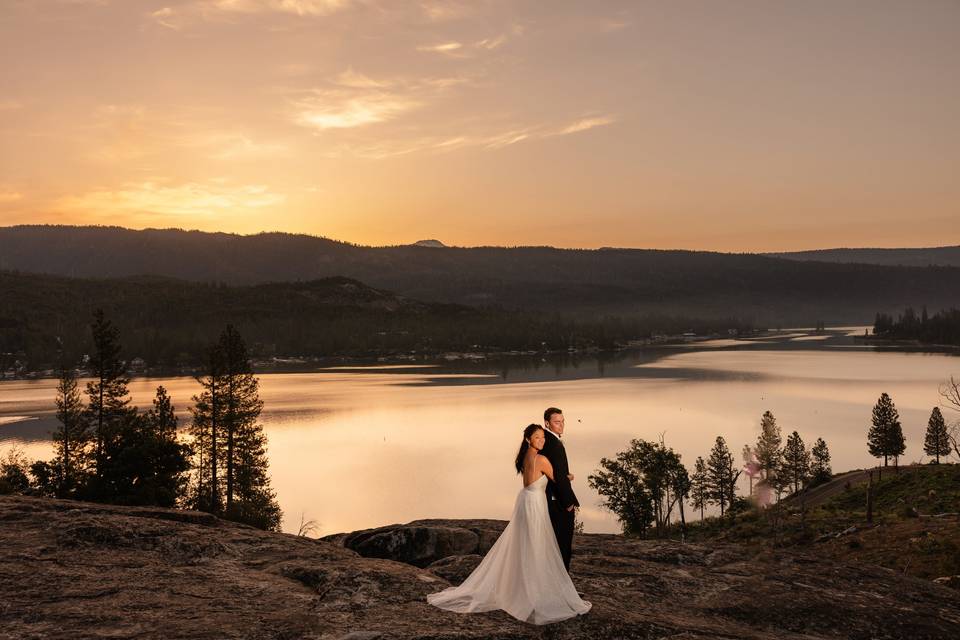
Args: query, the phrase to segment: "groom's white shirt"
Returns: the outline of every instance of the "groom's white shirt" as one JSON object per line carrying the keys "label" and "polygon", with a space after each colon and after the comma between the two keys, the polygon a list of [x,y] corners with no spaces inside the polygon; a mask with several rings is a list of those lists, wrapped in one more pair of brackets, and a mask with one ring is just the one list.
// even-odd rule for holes
{"label": "groom's white shirt", "polygon": [[545,427],[544,431],[559,439],[562,439],[561,436],[555,433],[551,430],[550,429]]}

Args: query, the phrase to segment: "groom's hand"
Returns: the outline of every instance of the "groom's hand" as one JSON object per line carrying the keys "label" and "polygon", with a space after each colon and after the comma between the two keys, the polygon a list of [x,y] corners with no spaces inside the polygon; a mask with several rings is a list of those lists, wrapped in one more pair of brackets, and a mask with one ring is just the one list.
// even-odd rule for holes
{"label": "groom's hand", "polygon": [[572,512],[576,507],[575,505],[571,505],[571,506],[567,508],[567,511]]}
{"label": "groom's hand", "polygon": [[569,475],[568,473],[568,480],[572,482],[573,480],[574,482],[574,474],[570,473]]}

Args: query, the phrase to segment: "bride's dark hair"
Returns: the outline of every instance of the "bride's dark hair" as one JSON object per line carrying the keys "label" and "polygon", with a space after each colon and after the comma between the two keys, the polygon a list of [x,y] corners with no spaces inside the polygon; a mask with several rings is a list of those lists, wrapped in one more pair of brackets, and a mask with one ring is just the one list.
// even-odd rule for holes
{"label": "bride's dark hair", "polygon": [[515,465],[518,474],[522,473],[525,454],[528,450],[529,446],[528,439],[539,429],[543,429],[543,426],[533,423],[526,427],[523,433],[523,440],[521,444],[515,461]]}

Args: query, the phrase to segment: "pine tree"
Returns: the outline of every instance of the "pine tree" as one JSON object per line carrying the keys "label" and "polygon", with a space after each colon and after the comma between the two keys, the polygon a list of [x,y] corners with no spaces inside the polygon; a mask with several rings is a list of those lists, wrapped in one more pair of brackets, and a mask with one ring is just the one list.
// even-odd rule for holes
{"label": "pine tree", "polygon": [[810,455],[807,451],[801,437],[797,431],[793,431],[788,437],[783,453],[784,467],[793,486],[794,493],[797,493],[805,484],[808,478],[811,464],[810,459]]}
{"label": "pine tree", "polygon": [[821,484],[829,480],[832,476],[832,471],[830,463],[830,454],[826,443],[822,438],[818,438],[812,449],[811,480],[812,484]]}
{"label": "pine tree", "polygon": [[938,407],[934,407],[930,416],[925,436],[924,450],[927,455],[935,457],[938,465],[940,461],[940,456],[949,456],[951,452],[951,446],[947,429],[943,415]]}
{"label": "pine tree", "polygon": [[125,365],[119,358],[120,353],[119,332],[105,316],[102,308],[94,311],[94,322],[91,326],[93,335],[94,349],[89,364],[94,381],[87,382],[86,389],[89,400],[85,415],[94,430],[96,446],[94,456],[96,478],[94,484],[92,497],[109,498],[109,490],[103,484],[102,479],[110,462],[105,455],[107,444],[113,450],[119,449],[115,441],[125,423],[134,417],[136,411],[129,408],[128,381]]}
{"label": "pine tree", "polygon": [[888,447],[891,454],[894,458],[895,468],[898,468],[899,462],[899,457],[905,453],[906,447],[905,439],[900,422],[898,420],[892,427],[888,433],[889,437]]}
{"label": "pine tree", "polygon": [[194,459],[193,464],[195,482],[186,504],[191,508],[217,514],[221,512],[223,490],[218,471],[222,463],[222,455],[220,448],[222,426],[223,406],[221,399],[224,384],[223,367],[223,356],[218,344],[207,349],[205,372],[195,378],[202,388],[201,393],[192,397],[193,405],[190,410],[192,415],[192,423],[190,429]]}
{"label": "pine tree", "polygon": [[140,466],[143,486],[139,490],[139,498],[142,504],[155,504],[159,506],[172,507],[179,503],[185,493],[187,479],[186,474],[190,467],[190,446],[179,442],[177,430],[178,421],[172,401],[164,387],[158,385],[153,403],[153,408],[145,414],[142,421],[144,450],[143,462]]}
{"label": "pine tree", "polygon": [[157,387],[152,409],[148,413],[148,419],[154,429],[158,435],[165,437],[175,434],[178,420],[175,414],[175,409],[169,396],[165,388],[162,385]]}
{"label": "pine tree", "polygon": [[104,447],[110,461],[104,480],[111,489],[111,501],[126,504],[174,507],[181,498],[185,487],[185,474],[189,468],[189,447],[177,441],[175,410],[163,386],[157,388],[153,409],[144,414],[136,416],[122,423],[118,437],[106,443]]}
{"label": "pine tree", "polygon": [[772,412],[766,410],[761,419],[761,433],[758,438],[755,450],[755,454],[764,478],[770,480],[770,473],[778,468],[782,454],[781,449],[782,439],[780,429]]}
{"label": "pine tree", "polygon": [[55,450],[55,458],[50,464],[56,479],[56,496],[62,498],[73,496],[78,488],[84,485],[90,462],[90,447],[91,441],[88,424],[84,415],[84,409],[78,386],[77,378],[71,366],[61,365],[56,401],[56,416],[61,425],[53,434]]}
{"label": "pine tree", "polygon": [[698,456],[695,462],[695,471],[691,478],[690,503],[693,508],[700,510],[701,522],[704,518],[704,510],[709,501],[709,495],[706,463],[703,458]]}
{"label": "pine tree", "polygon": [[868,450],[871,455],[884,458],[884,467],[888,466],[889,456],[900,456],[905,450],[905,442],[903,436],[898,413],[893,402],[887,393],[882,393],[872,412],[872,425],[868,433]]}
{"label": "pine tree", "polygon": [[[240,335],[232,325],[228,325],[220,337],[219,347],[224,358],[224,372],[225,382],[223,398],[224,413],[223,422],[226,450],[226,510],[232,510],[235,496],[238,490],[250,492],[250,486],[238,487],[236,483],[237,475],[244,475],[237,467],[237,447],[245,443],[244,438],[253,437],[253,441],[245,442],[255,448],[257,421],[263,406],[258,394],[258,380],[253,375],[249,362],[245,345]],[[262,463],[266,468],[266,457]]]}
{"label": "pine tree", "polygon": [[282,514],[269,481],[266,447],[267,441],[259,417],[263,404],[259,397],[259,381],[252,373],[245,344],[233,326],[227,326],[217,343],[208,353],[209,366],[206,375],[197,378],[204,390],[194,398],[193,423],[196,486],[191,501],[197,508],[221,514],[227,518],[269,530],[279,530]]}
{"label": "pine tree", "polygon": [[735,471],[734,457],[730,452],[723,437],[719,435],[707,461],[707,478],[708,494],[710,501],[720,507],[722,517],[727,506],[733,503],[735,491],[735,483],[740,473]]}

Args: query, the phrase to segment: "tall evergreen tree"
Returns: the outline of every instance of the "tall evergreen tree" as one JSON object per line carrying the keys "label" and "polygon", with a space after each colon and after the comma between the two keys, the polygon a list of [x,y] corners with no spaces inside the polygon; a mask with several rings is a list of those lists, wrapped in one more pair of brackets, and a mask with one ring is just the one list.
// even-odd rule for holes
{"label": "tall evergreen tree", "polygon": [[720,507],[722,517],[727,506],[732,504],[735,494],[735,484],[740,472],[735,469],[735,461],[723,437],[719,435],[707,461],[707,482],[710,501]]}
{"label": "tall evergreen tree", "polygon": [[196,489],[192,500],[198,508],[222,514],[224,517],[269,530],[279,530],[282,514],[269,481],[266,437],[259,419],[263,404],[259,397],[259,381],[253,374],[244,342],[233,326],[228,325],[217,343],[209,352],[209,367],[204,376],[197,378],[204,390],[198,396],[194,396],[193,419]]}
{"label": "tall evergreen tree", "polygon": [[899,419],[899,415],[891,398],[887,393],[882,393],[872,411],[872,425],[868,433],[868,452],[876,458],[884,457],[884,467],[888,466],[889,457],[901,455],[905,450],[905,443]]}
{"label": "tall evergreen tree", "polygon": [[85,484],[90,462],[90,447],[91,441],[88,423],[84,415],[84,407],[78,387],[77,378],[72,367],[61,364],[56,400],[56,416],[61,425],[53,434],[55,450],[55,459],[50,463],[56,480],[56,496],[62,498],[73,496],[77,490]]}
{"label": "tall evergreen tree", "polygon": [[704,510],[709,500],[709,493],[706,462],[699,455],[695,462],[694,473],[691,478],[690,503],[693,508],[700,511],[700,518],[702,522],[704,518]]}
{"label": "tall evergreen tree", "polygon": [[87,383],[88,404],[85,414],[94,431],[95,443],[94,462],[96,479],[92,497],[103,496],[103,491],[108,491],[101,482],[106,467],[109,463],[105,454],[107,444],[114,450],[118,449],[117,443],[112,442],[119,434],[124,423],[132,418],[135,413],[129,406],[130,400],[127,386],[129,382],[125,365],[119,358],[121,350],[118,329],[106,318],[102,309],[94,311],[94,321],[91,327],[93,338],[93,350],[89,363],[93,380]]}
{"label": "tall evergreen tree", "polygon": [[[237,487],[237,477],[245,473],[238,468],[238,446],[257,447],[255,443],[257,427],[256,423],[263,407],[263,402],[259,399],[257,378],[252,373],[245,344],[240,335],[232,325],[228,325],[220,337],[219,347],[223,357],[225,384],[223,398],[224,413],[223,422],[226,450],[225,506],[228,511],[232,510],[236,492],[250,492],[249,479],[244,487]],[[266,458],[264,457],[261,465],[266,466]],[[254,461],[255,466],[261,463]]]}
{"label": "tall evergreen tree", "polygon": [[785,445],[783,454],[784,466],[792,484],[794,493],[798,492],[806,483],[809,475],[811,463],[809,453],[806,449],[801,437],[797,431],[793,431],[788,437]]}
{"label": "tall evergreen tree", "polygon": [[223,365],[223,355],[218,345],[213,345],[207,349],[205,369],[203,373],[195,378],[202,388],[200,394],[192,396],[192,400],[194,404],[191,408],[192,422],[190,429],[192,440],[194,479],[194,485],[188,498],[187,505],[192,508],[213,513],[220,513],[222,509],[222,485],[218,471],[222,463],[221,442],[223,407],[221,399],[224,384]]}
{"label": "tall evergreen tree", "polygon": [[951,445],[948,432],[943,415],[938,407],[934,407],[930,416],[925,436],[924,450],[927,455],[935,457],[937,465],[940,461],[940,456],[949,456],[951,452]]}
{"label": "tall evergreen tree", "polygon": [[811,482],[814,484],[821,484],[829,480],[832,476],[832,471],[830,462],[831,458],[826,442],[822,438],[818,438],[812,449]]}
{"label": "tall evergreen tree", "polygon": [[770,475],[778,468],[782,454],[781,449],[782,439],[780,429],[772,412],[768,410],[763,415],[761,419],[761,431],[754,451],[764,479],[771,480]]}

